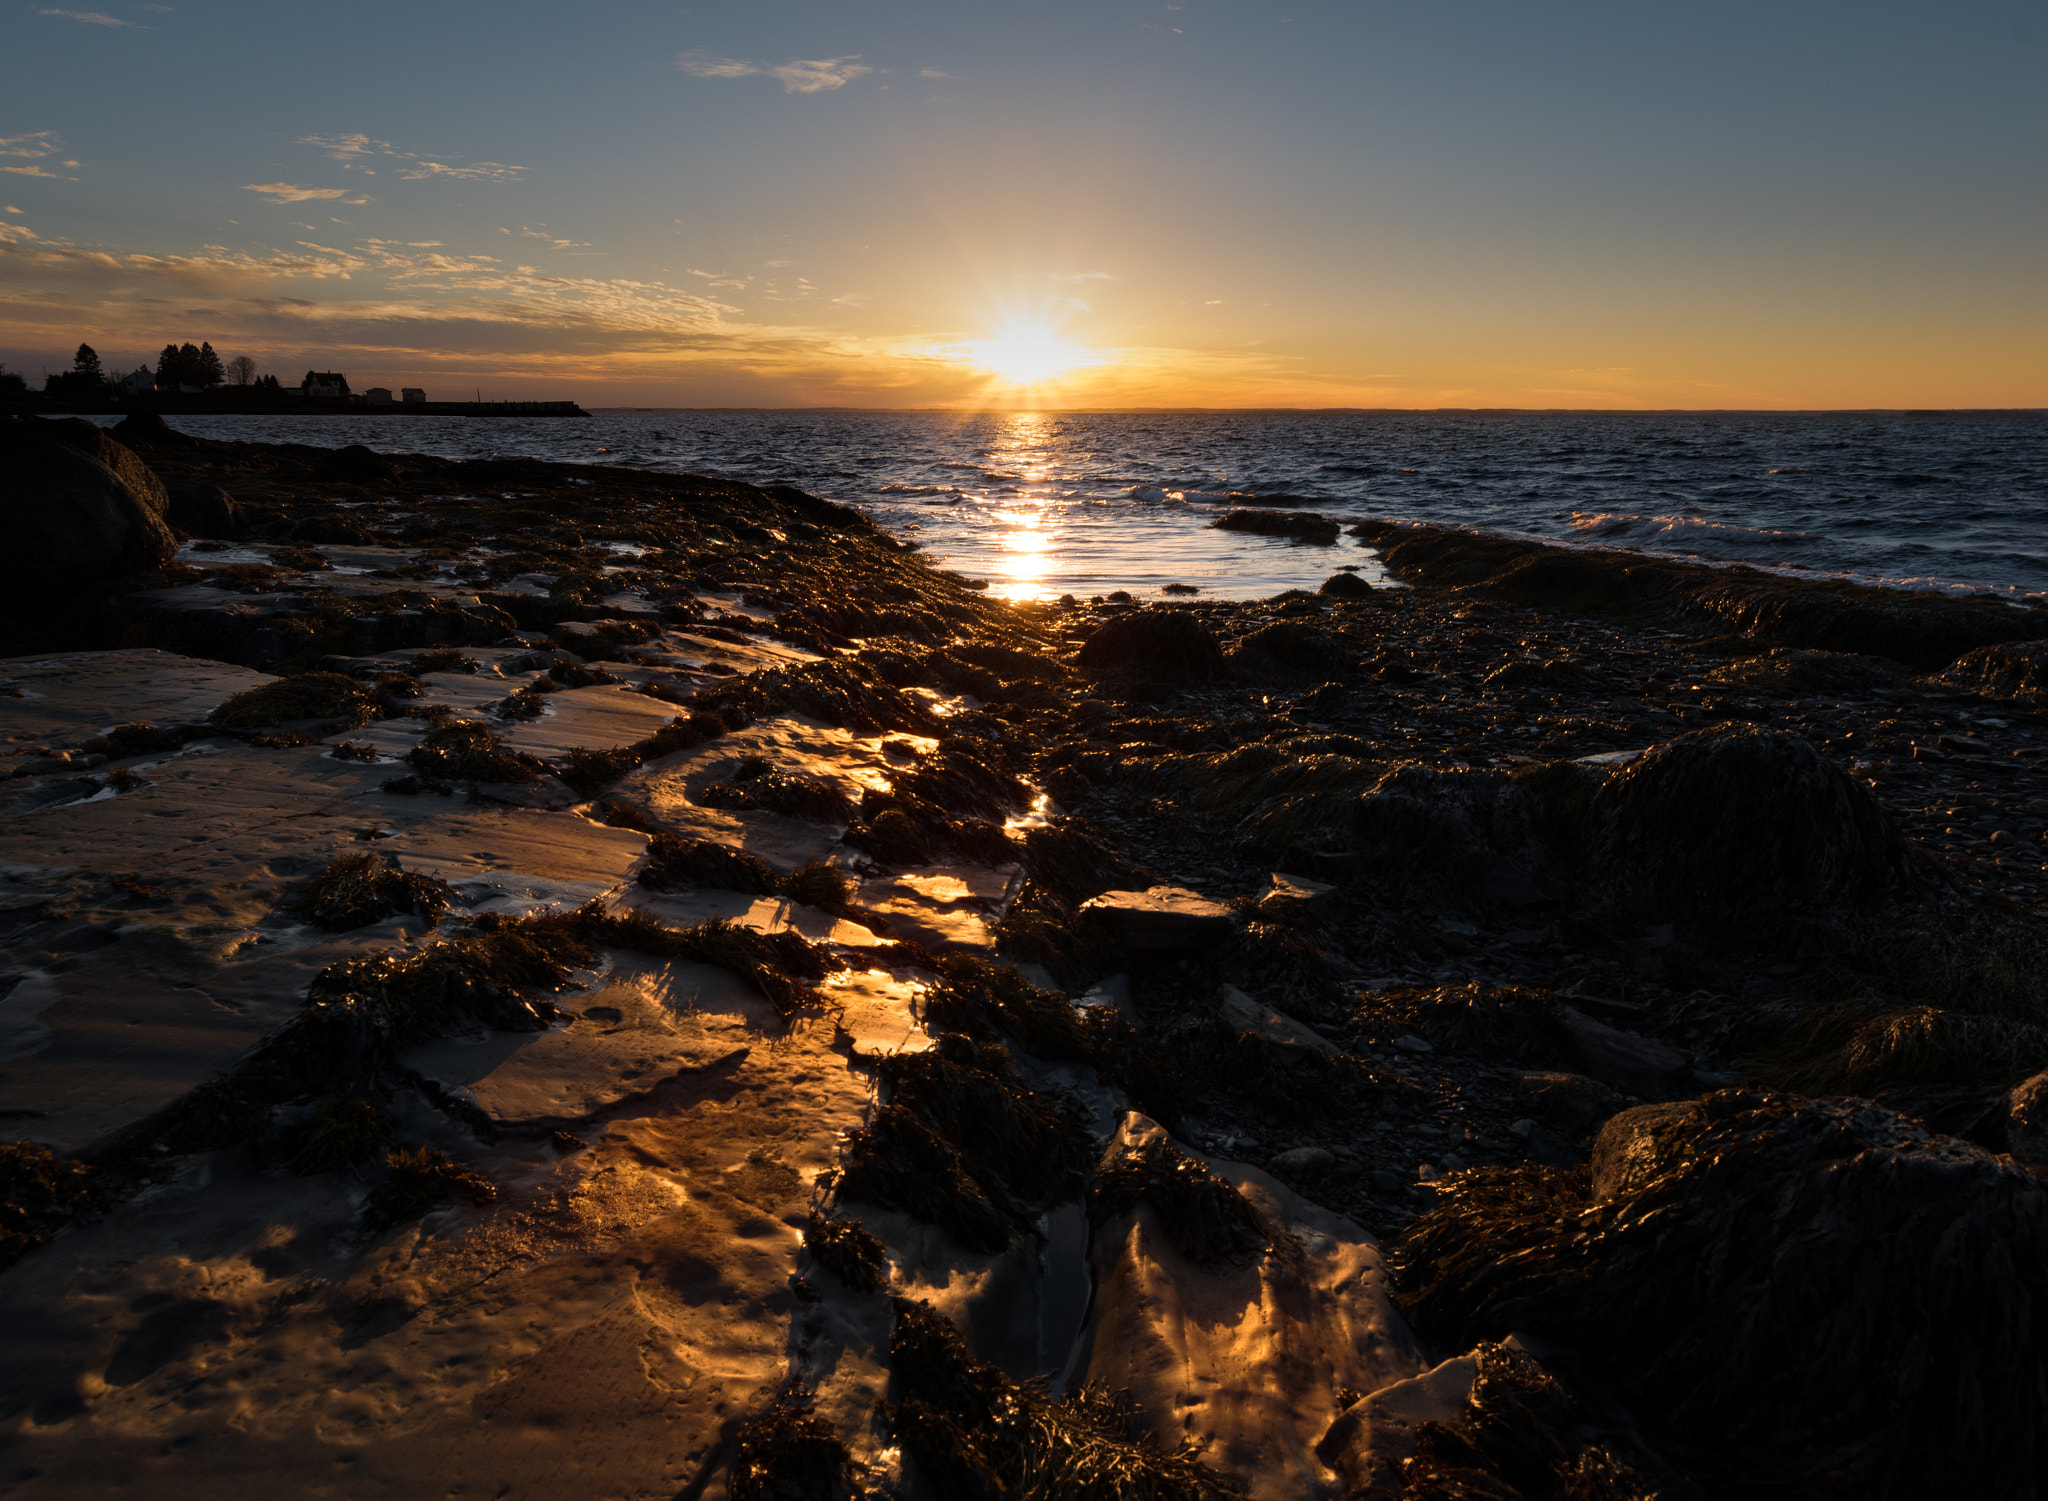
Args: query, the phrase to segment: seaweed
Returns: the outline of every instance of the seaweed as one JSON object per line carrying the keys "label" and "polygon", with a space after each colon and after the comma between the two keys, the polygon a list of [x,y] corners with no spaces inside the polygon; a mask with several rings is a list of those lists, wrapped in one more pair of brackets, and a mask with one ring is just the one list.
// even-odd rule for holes
{"label": "seaweed", "polygon": [[853,801],[834,783],[809,773],[775,770],[755,756],[744,761],[729,781],[713,783],[692,794],[692,800],[701,806],[731,809],[758,809],[816,823],[844,824],[852,820]]}
{"label": "seaweed", "polygon": [[846,1195],[905,1211],[942,1227],[968,1249],[995,1252],[1032,1227],[1044,1208],[1079,1194],[1091,1152],[1084,1114],[1071,1095],[1029,1090],[1016,1079],[1005,1051],[948,1034],[926,1053],[888,1055],[875,1066],[890,1095],[866,1128],[850,1133],[843,1157],[841,1191]]}
{"label": "seaweed", "polygon": [[384,1112],[349,1088],[326,1098],[296,1136],[295,1144],[286,1166],[295,1174],[308,1176],[350,1169],[386,1148],[391,1138],[391,1122]]}
{"label": "seaweed", "polygon": [[765,1408],[740,1424],[735,1439],[736,1451],[726,1488],[730,1501],[849,1501],[861,1493],[852,1455],[831,1425],[814,1415],[815,1393],[792,1382],[778,1389]]}
{"label": "seaweed", "polygon": [[667,927],[638,911],[606,911],[595,901],[571,916],[579,930],[595,942],[715,965],[746,979],[786,1019],[820,1001],[813,983],[831,971],[827,952],[787,928],[767,934],[720,917],[679,929]]}
{"label": "seaweed", "polygon": [[851,1290],[866,1292],[878,1291],[887,1284],[888,1277],[887,1258],[881,1243],[855,1218],[836,1218],[814,1211],[809,1216],[804,1227],[804,1246],[816,1262],[831,1272]]}
{"label": "seaweed", "polygon": [[668,833],[655,834],[637,878],[639,886],[661,892],[707,888],[763,895],[775,895],[780,884],[772,867],[758,857],[711,840],[691,839]]}
{"label": "seaweed", "polygon": [[842,916],[851,911],[858,884],[838,867],[823,859],[814,859],[807,862],[780,882],[780,891],[792,901],[829,913]]}
{"label": "seaweed", "polygon": [[566,752],[558,774],[562,781],[585,797],[595,797],[623,775],[650,760],[691,748],[727,732],[729,725],[715,714],[698,711],[676,718],[661,729],[629,746],[596,751],[575,747]]}
{"label": "seaweed", "polygon": [[454,1161],[447,1153],[433,1147],[399,1147],[386,1154],[387,1175],[368,1196],[363,1207],[364,1225],[372,1233],[378,1233],[459,1201],[481,1206],[496,1200],[498,1189],[487,1177]]}
{"label": "seaweed", "polygon": [[1275,1249],[1285,1251],[1291,1244],[1241,1193],[1163,1135],[1151,1137],[1102,1166],[1089,1192],[1090,1220],[1096,1224],[1144,1205],[1150,1206],[1169,1245],[1194,1264],[1207,1268],[1249,1265]]}
{"label": "seaweed", "polygon": [[540,775],[528,760],[507,749],[497,734],[481,721],[454,719],[433,727],[407,756],[408,762],[424,775],[445,780],[463,780],[488,783],[531,783]]}
{"label": "seaweed", "polygon": [[925,989],[922,999],[923,1020],[928,1029],[960,1032],[979,1039],[1007,1036],[1031,1053],[1050,1060],[1094,1061],[1094,1050],[1074,1008],[1064,995],[1032,984],[1014,965],[993,963],[965,954],[940,957],[940,978]]}
{"label": "seaweed", "polygon": [[1001,747],[982,736],[955,734],[944,737],[933,751],[920,757],[911,767],[893,774],[891,791],[898,800],[922,803],[945,809],[949,815],[999,821],[1008,813],[1028,805],[1031,791],[1012,771]]}
{"label": "seaweed", "polygon": [[453,889],[439,879],[408,872],[391,859],[369,852],[352,852],[337,857],[315,875],[291,906],[319,927],[330,932],[355,929],[404,912],[417,917],[431,930],[453,902]]}
{"label": "seaweed", "polygon": [[0,1145],[0,1269],[10,1265],[45,1242],[78,1213],[95,1202],[102,1186],[102,1170],[91,1164],[63,1156],[38,1143],[19,1141]]}
{"label": "seaweed", "polygon": [[1256,920],[1245,922],[1209,960],[1216,977],[1258,995],[1272,1007],[1310,1021],[1333,1022],[1348,1016],[1352,1005],[1352,993],[1323,949],[1309,938],[1285,926]]}
{"label": "seaweed", "polygon": [[414,675],[437,672],[475,675],[480,669],[476,659],[454,647],[437,647],[418,652],[407,663],[408,671]]}
{"label": "seaweed", "polygon": [[319,719],[341,720],[345,729],[368,722],[373,715],[373,695],[354,680],[336,672],[314,671],[274,680],[234,695],[213,710],[209,720],[218,727],[234,729],[258,729],[294,720]]}
{"label": "seaweed", "polygon": [[1550,1501],[1669,1501],[1675,1493],[1646,1474],[1647,1462],[1542,1365],[1511,1343],[1485,1342],[1475,1352],[1477,1370],[1466,1407],[1451,1424],[1425,1420],[1416,1427],[1416,1453],[1400,1467],[1401,1496],[1407,1501],[1477,1501],[1495,1497]]}
{"label": "seaweed", "polygon": [[1143,890],[1160,883],[1160,878],[1112,849],[1086,820],[1063,814],[1044,825],[1027,829],[1018,838],[1022,862],[1031,880],[1070,909],[1108,890]]}
{"label": "seaweed", "polygon": [[1086,1386],[1054,1401],[1039,1382],[1014,1382],[994,1366],[975,1361],[958,1330],[927,1303],[898,1298],[889,1355],[903,1398],[881,1410],[892,1435],[914,1456],[935,1494],[970,1501],[1022,1496],[1044,1501],[1236,1501],[1246,1495],[1244,1484],[1197,1461],[1193,1440],[1171,1450],[1143,1432],[1137,1405],[1124,1395]]}

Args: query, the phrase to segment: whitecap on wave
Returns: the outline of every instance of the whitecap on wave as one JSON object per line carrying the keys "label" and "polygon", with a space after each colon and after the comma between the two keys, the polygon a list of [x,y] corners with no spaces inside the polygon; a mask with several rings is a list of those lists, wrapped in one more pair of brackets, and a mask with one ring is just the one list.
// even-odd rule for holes
{"label": "whitecap on wave", "polygon": [[1580,534],[1639,544],[1653,541],[1712,540],[1734,544],[1752,542],[1770,545],[1794,545],[1823,540],[1820,534],[1789,530],[1736,525],[1699,517],[1573,512],[1569,525]]}

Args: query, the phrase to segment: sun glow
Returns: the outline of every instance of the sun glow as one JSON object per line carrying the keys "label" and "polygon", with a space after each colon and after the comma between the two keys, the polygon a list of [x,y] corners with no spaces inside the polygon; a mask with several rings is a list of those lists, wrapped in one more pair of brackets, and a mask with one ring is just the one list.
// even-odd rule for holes
{"label": "sun glow", "polygon": [[1053,380],[1094,360],[1090,353],[1062,338],[1047,323],[1011,323],[989,339],[970,343],[965,347],[970,361],[1003,381],[1018,385],[1033,385]]}

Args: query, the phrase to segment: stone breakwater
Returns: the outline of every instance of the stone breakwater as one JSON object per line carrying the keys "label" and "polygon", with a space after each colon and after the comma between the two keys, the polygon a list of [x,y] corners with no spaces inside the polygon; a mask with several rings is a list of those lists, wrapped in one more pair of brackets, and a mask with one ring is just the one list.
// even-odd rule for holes
{"label": "stone breakwater", "polygon": [[23,1494],[314,1492],[675,1496],[1572,1496],[2032,1494],[2044,1455],[2048,1022],[2042,613],[1402,528],[1371,537],[1404,590],[1337,575],[1320,591],[1243,604],[995,603],[853,513],[798,491],[628,470],[202,442],[135,420],[112,438],[78,422],[0,430],[0,512],[15,529],[0,664],[0,1119],[0,1419]]}

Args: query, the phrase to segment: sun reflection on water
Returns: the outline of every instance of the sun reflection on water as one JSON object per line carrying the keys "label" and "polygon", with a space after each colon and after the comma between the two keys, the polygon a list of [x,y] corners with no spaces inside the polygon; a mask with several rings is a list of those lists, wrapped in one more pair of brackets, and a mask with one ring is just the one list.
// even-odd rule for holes
{"label": "sun reflection on water", "polygon": [[990,593],[1012,601],[1033,601],[1047,596],[1045,585],[1059,541],[1057,495],[1047,484],[1052,468],[1045,456],[1054,439],[1054,423],[1043,413],[1016,413],[1008,416],[1007,427],[988,444],[990,465],[1018,474],[1019,493],[991,512],[1000,552]]}

